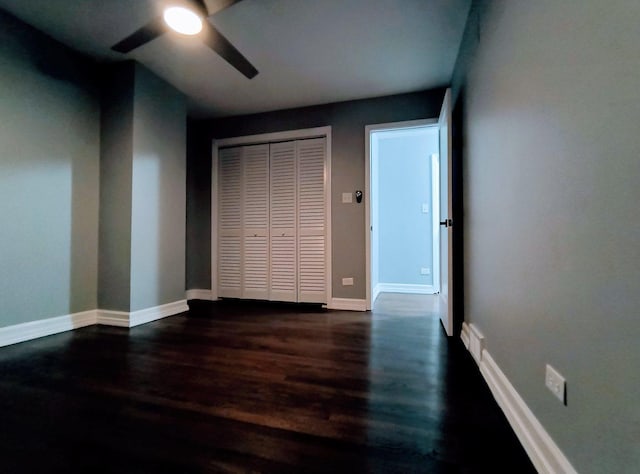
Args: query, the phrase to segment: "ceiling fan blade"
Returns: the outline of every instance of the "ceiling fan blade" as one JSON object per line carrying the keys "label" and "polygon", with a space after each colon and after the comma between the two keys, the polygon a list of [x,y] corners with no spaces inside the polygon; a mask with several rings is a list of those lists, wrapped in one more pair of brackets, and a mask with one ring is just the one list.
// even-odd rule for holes
{"label": "ceiling fan blade", "polygon": [[162,17],[160,16],[150,22],[116,44],[110,49],[122,53],[127,53],[165,33],[167,28]]}
{"label": "ceiling fan blade", "polygon": [[249,79],[255,77],[258,73],[257,69],[213,26],[207,21],[205,21],[203,31],[203,42],[217,53],[231,65]]}
{"label": "ceiling fan blade", "polygon": [[205,5],[209,16],[213,15],[218,12],[223,10],[232,5],[241,1],[242,0],[202,0]]}

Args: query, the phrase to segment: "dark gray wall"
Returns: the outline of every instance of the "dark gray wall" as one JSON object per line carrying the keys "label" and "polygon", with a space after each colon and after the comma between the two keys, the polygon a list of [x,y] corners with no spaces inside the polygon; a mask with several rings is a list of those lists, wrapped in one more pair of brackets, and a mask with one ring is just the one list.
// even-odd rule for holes
{"label": "dark gray wall", "polygon": [[[352,192],[359,189],[364,191],[365,157],[365,125],[438,117],[445,89],[437,89],[431,91],[294,109],[254,115],[204,121],[192,121],[189,125],[187,212],[188,251],[187,256],[187,288],[211,288],[211,236],[210,231],[211,201],[211,145],[213,139],[308,128],[331,125],[332,129],[332,197],[333,297],[365,299],[365,213],[364,204],[341,204],[342,192]],[[342,277],[354,277],[354,286],[341,287]]]}
{"label": "dark gray wall", "polygon": [[[459,63],[456,87],[464,104],[465,317],[484,333],[489,352],[577,470],[582,473],[637,472],[640,461],[637,428],[640,422],[638,398],[640,275],[640,133],[640,72],[637,47],[640,42],[640,3],[620,0],[575,2],[504,0],[481,6],[478,25],[469,29],[462,52],[475,51]],[[568,404],[563,407],[544,386],[544,367],[549,362],[567,378]]]}
{"label": "dark gray wall", "polygon": [[211,159],[211,140],[207,138],[206,125],[201,132],[199,121],[187,120],[187,187],[186,217],[187,221],[186,232],[186,289],[199,289],[211,287]]}
{"label": "dark gray wall", "polygon": [[131,231],[131,310],[133,311],[185,299],[186,155],[186,101],[184,96],[174,88],[140,65],[136,65],[133,122],[133,153]]}
{"label": "dark gray wall", "polygon": [[129,311],[130,303],[131,268],[131,227],[133,132],[133,118],[135,63],[126,62],[104,68],[103,75],[101,122],[100,193],[100,228],[98,308],[108,310]]}
{"label": "dark gray wall", "polygon": [[452,102],[454,106],[458,103],[458,99],[463,92],[468,72],[471,67],[474,60],[479,43],[481,32],[484,24],[481,20],[488,10],[492,0],[473,0],[470,9],[464,31],[463,38],[460,45],[456,62],[452,76],[451,86],[452,92]]}
{"label": "dark gray wall", "polygon": [[99,149],[99,95],[94,85],[93,64],[0,10],[0,221],[0,327],[96,308],[98,230]]}

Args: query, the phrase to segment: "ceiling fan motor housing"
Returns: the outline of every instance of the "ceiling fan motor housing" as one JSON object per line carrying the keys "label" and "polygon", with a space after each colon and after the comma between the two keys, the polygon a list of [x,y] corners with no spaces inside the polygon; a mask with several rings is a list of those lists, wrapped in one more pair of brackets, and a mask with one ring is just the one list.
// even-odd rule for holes
{"label": "ceiling fan motor housing", "polygon": [[203,0],[169,0],[165,2],[165,8],[173,6],[183,7],[188,9],[196,13],[203,19],[209,16],[208,10]]}

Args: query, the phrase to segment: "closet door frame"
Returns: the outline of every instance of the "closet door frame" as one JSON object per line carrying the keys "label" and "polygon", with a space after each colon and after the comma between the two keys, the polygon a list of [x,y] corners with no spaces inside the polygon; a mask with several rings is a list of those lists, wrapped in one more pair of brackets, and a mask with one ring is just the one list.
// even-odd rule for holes
{"label": "closet door frame", "polygon": [[331,126],[320,127],[254,135],[219,139],[213,139],[212,144],[211,226],[211,300],[218,300],[218,226],[219,206],[218,193],[218,157],[219,149],[224,147],[248,145],[284,141],[324,137],[326,142],[325,189],[325,206],[326,258],[326,292],[327,306],[332,303],[332,263],[331,198]]}

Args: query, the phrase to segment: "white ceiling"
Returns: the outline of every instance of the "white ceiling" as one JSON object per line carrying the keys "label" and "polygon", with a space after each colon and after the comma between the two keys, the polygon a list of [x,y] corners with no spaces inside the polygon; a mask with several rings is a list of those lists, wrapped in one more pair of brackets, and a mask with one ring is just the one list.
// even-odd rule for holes
{"label": "white ceiling", "polygon": [[447,85],[450,81],[471,0],[243,0],[209,19],[249,60],[260,72],[254,79],[248,80],[197,39],[168,33],[125,55],[113,52],[109,48],[153,18],[163,0],[0,0],[0,7],[65,44],[101,60],[133,58],[172,84],[188,96],[190,116],[211,117],[243,114],[416,91]]}

